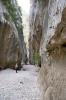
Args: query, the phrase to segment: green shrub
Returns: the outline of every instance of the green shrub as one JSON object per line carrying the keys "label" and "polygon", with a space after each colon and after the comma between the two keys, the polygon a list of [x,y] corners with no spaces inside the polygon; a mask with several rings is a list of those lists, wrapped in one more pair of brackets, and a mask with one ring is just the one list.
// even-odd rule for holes
{"label": "green shrub", "polygon": [[5,18],[5,19],[9,21],[10,19],[10,18],[9,14],[5,13],[3,13],[3,14]]}
{"label": "green shrub", "polygon": [[41,58],[38,52],[35,52],[33,55],[33,60],[35,64],[39,65],[41,61]]}
{"label": "green shrub", "polygon": [[11,17],[13,21],[15,21],[16,15],[16,9],[12,3],[11,4],[11,0],[2,0],[3,4],[5,5],[7,10],[8,10],[8,12]]}
{"label": "green shrub", "polygon": [[43,0],[37,0],[40,2],[45,1]]}

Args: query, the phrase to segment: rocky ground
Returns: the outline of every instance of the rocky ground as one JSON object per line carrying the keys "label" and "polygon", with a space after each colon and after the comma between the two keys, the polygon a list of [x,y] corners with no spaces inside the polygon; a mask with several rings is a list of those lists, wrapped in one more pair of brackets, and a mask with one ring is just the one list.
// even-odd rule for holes
{"label": "rocky ground", "polygon": [[13,70],[9,69],[4,70],[0,72],[0,100],[41,100],[39,99],[40,95],[39,90],[37,82],[38,73],[37,68],[33,67],[35,66],[29,65],[24,65],[23,69],[17,73]]}

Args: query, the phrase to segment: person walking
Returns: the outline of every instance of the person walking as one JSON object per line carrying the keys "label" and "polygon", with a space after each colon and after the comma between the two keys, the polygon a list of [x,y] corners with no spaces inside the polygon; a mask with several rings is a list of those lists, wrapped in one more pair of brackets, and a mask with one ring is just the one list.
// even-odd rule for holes
{"label": "person walking", "polygon": [[17,62],[15,66],[16,73],[17,73],[18,67]]}

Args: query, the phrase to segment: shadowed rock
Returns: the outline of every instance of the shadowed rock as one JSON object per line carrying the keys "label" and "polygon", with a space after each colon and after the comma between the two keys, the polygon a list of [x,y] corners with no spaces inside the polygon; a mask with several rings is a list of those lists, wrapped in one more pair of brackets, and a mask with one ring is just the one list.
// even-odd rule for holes
{"label": "shadowed rock", "polygon": [[[2,69],[10,67],[8,68],[14,68],[15,70],[15,64],[18,63],[18,64],[21,63],[21,62],[23,59],[25,55],[25,52],[23,51],[26,51],[26,46],[23,45],[25,45],[24,40],[23,33],[19,33],[20,29],[19,32],[16,26],[17,22],[17,19],[16,21],[16,25],[12,18],[12,16],[11,16],[8,8],[7,5],[5,5],[7,1],[6,2],[4,1],[0,1],[0,68]],[[16,10],[16,12],[20,11],[18,9],[17,3],[15,4],[10,4],[13,5],[16,7],[17,7]],[[12,9],[14,9],[13,6]],[[21,23],[18,24],[21,25]],[[18,17],[20,18],[19,15]],[[21,27],[20,25],[19,28]],[[20,38],[21,35],[21,40]],[[23,32],[22,30],[21,32]],[[11,12],[11,9],[10,10]],[[14,17],[15,19],[15,16]]]}

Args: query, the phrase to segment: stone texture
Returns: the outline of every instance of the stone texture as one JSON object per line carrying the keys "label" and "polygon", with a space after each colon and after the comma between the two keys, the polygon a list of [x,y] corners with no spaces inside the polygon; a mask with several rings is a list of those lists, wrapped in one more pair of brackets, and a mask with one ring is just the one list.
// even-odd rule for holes
{"label": "stone texture", "polygon": [[3,66],[4,67],[5,65],[5,67],[10,64],[15,64],[15,62],[16,62],[18,58],[17,57],[17,53],[19,48],[17,48],[18,44],[17,39],[15,36],[14,29],[11,24],[11,27],[10,24],[9,26],[7,22],[5,23],[0,22],[0,64],[1,68]]}
{"label": "stone texture", "polygon": [[[38,14],[38,17],[40,16],[43,16],[43,18],[41,17],[40,23],[41,22],[43,22],[42,27],[42,35],[40,43],[39,51],[40,51],[42,66],[40,70],[40,72],[39,81],[41,85],[40,85],[42,93],[42,95],[41,100],[66,100],[66,84],[65,86],[66,82],[66,0],[44,0],[46,1],[36,0],[38,1],[33,1],[36,7],[35,8],[35,13],[34,10],[33,8],[32,10],[34,13],[32,16],[35,18],[35,14],[36,15]],[[38,7],[41,4],[41,6],[40,6],[38,11],[40,12],[42,7],[43,11],[40,15],[37,11]],[[36,31],[33,31],[33,34],[31,32],[32,36],[31,34],[32,37],[34,33],[35,34],[38,34],[34,32]],[[34,25],[32,28],[32,30],[34,26],[35,27]],[[39,18],[38,20],[39,23]],[[41,3],[42,2],[42,5]],[[34,24],[34,21],[33,22]],[[38,38],[38,35],[37,36]],[[32,44],[31,45],[32,47]]]}

